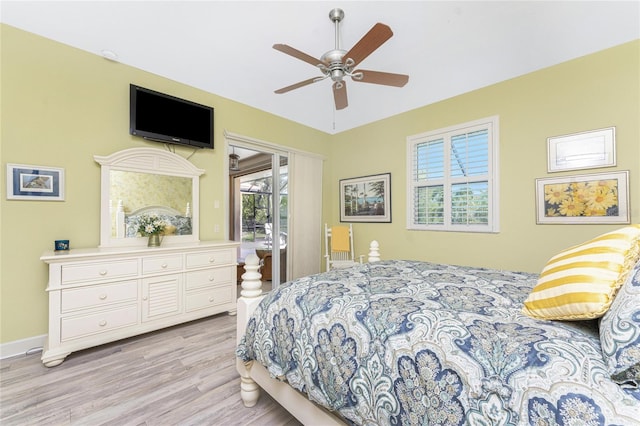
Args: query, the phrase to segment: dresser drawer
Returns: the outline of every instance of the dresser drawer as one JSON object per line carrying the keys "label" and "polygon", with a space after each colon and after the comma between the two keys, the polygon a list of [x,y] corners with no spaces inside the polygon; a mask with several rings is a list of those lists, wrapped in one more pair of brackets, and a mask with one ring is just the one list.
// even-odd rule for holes
{"label": "dresser drawer", "polygon": [[188,253],[186,256],[186,266],[188,269],[195,268],[218,265],[235,264],[235,249],[231,248],[227,249],[212,250],[194,253]]}
{"label": "dresser drawer", "polygon": [[132,277],[136,277],[138,273],[138,262],[135,258],[128,260],[76,264],[70,264],[61,266],[61,281],[63,285],[68,284],[86,281],[90,281],[123,278]]}
{"label": "dresser drawer", "polygon": [[229,286],[225,286],[221,287],[215,287],[208,290],[189,293],[186,295],[185,312],[190,312],[208,308],[223,304],[229,303],[233,301],[233,293],[236,289]]}
{"label": "dresser drawer", "polygon": [[133,301],[137,301],[137,280],[130,280],[112,284],[102,285],[96,285],[78,288],[63,290],[61,293],[61,309],[62,313],[80,309],[92,308],[120,302]]}
{"label": "dresser drawer", "polygon": [[142,266],[143,274],[150,274],[154,273],[163,272],[178,271],[182,269],[182,255],[173,255],[171,256],[155,257],[143,258],[142,262]]}
{"label": "dresser drawer", "polygon": [[230,267],[222,267],[220,268],[212,268],[203,270],[193,271],[186,273],[186,290],[223,284],[228,284],[232,281],[233,271]]}
{"label": "dresser drawer", "polygon": [[124,307],[100,312],[88,315],[61,319],[61,340],[64,341],[95,334],[103,333],[112,330],[128,326],[135,326],[138,322],[138,309],[136,304]]}

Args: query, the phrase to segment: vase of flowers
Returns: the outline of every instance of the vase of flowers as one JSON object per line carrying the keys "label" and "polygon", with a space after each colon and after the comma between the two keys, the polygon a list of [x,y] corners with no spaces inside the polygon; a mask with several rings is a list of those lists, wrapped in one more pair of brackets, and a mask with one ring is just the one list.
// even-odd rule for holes
{"label": "vase of flowers", "polygon": [[161,243],[160,235],[164,232],[167,223],[154,213],[141,215],[139,218],[138,225],[138,232],[143,236],[148,236],[148,247],[158,247]]}

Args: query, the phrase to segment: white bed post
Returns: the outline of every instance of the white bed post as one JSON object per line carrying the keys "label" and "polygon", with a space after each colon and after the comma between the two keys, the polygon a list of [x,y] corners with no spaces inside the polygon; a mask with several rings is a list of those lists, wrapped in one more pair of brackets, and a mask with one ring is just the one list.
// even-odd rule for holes
{"label": "white bed post", "polygon": [[369,263],[373,262],[377,262],[380,261],[379,244],[376,240],[372,240],[369,247],[368,261]]}
{"label": "white bed post", "polygon": [[[237,343],[239,343],[245,331],[248,322],[251,315],[263,298],[261,286],[261,275],[258,271],[259,267],[259,259],[256,254],[250,254],[245,259],[245,264],[244,268],[246,272],[242,275],[241,294],[237,301]],[[250,376],[249,371],[251,367],[251,361],[246,366],[240,359],[236,358],[236,366],[241,378],[241,397],[245,406],[250,407],[254,406],[257,402],[260,392],[259,386],[255,382]]]}
{"label": "white bed post", "polygon": [[123,238],[125,235],[125,216],[123,204],[123,200],[118,200],[116,211],[116,238]]}

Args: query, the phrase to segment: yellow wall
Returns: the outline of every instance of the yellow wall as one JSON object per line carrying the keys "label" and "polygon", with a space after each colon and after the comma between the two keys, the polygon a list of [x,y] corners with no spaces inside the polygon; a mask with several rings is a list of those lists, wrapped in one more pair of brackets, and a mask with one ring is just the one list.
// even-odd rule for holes
{"label": "yellow wall", "polygon": [[[325,177],[324,215],[331,223],[340,220],[337,190],[340,179],[386,172],[392,173],[392,224],[355,224],[356,252],[366,254],[369,240],[376,239],[380,242],[382,257],[429,260],[433,261],[537,272],[549,257],[560,249],[623,225],[536,225],[535,178],[625,170],[630,170],[630,201],[632,222],[640,223],[640,41],[635,41],[383,120],[332,137],[330,175]],[[498,114],[500,121],[500,234],[476,234],[406,230],[406,137],[428,131]],[[617,152],[617,167],[547,174],[547,137],[596,129],[616,126]]]}
{"label": "yellow wall", "polygon": [[[215,107],[215,150],[200,150],[189,160],[206,171],[201,180],[201,240],[224,238],[224,233],[214,233],[214,224],[224,225],[224,185],[224,130],[325,155],[323,202],[323,221],[338,223],[338,179],[391,171],[393,224],[354,224],[357,252],[364,254],[370,239],[380,240],[383,258],[408,258],[536,271],[555,250],[616,227],[612,225],[535,225],[534,179],[546,175],[546,137],[604,127],[617,126],[618,167],[596,171],[631,170],[632,221],[640,222],[640,198],[638,180],[640,173],[640,64],[640,42],[634,42],[332,136],[209,93],[3,25],[1,29],[0,110],[2,114],[0,133],[0,160],[2,167],[0,190],[4,191],[6,163],[19,163],[66,168],[66,198],[65,202],[7,201],[3,193],[0,199],[0,342],[4,343],[47,333],[47,266],[38,259],[44,250],[51,249],[54,239],[68,238],[74,247],[90,247],[99,245],[100,171],[93,154],[107,155],[132,146],[163,147],[128,135],[128,84],[133,83]],[[405,231],[405,148],[407,136],[496,114],[500,116],[501,232],[495,235]],[[178,147],[176,152],[186,157],[192,150]],[[221,202],[220,209],[213,209],[215,199]]]}
{"label": "yellow wall", "polygon": [[[0,28],[1,52],[1,103],[0,158],[2,162],[0,242],[0,342],[4,343],[47,333],[48,302],[46,293],[47,267],[39,258],[45,250],[52,250],[54,239],[69,239],[72,247],[96,247],[99,243],[100,193],[100,167],[93,159],[93,154],[106,155],[123,149],[144,146],[164,149],[162,144],[147,142],[129,135],[129,83],[136,84],[214,107],[216,150],[199,150],[190,160],[196,167],[206,170],[200,181],[200,239],[224,239],[226,234],[213,232],[216,223],[224,230],[225,201],[223,197],[227,178],[224,174],[225,153],[223,132],[226,131],[325,155],[328,135],[310,128],[191,87],[66,46],[3,24]],[[64,202],[8,201],[5,195],[6,162],[65,168],[66,198]],[[186,158],[193,151],[189,148],[176,147],[176,152]],[[220,208],[214,209],[214,200],[220,200]]]}

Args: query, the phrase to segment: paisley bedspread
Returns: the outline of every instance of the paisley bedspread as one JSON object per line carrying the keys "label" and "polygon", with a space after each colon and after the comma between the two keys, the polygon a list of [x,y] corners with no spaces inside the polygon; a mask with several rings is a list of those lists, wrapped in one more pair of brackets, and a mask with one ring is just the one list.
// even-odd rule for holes
{"label": "paisley bedspread", "polygon": [[242,360],[255,360],[266,367],[272,376],[284,380],[317,403],[337,412],[349,423],[361,425],[523,425],[640,425],[640,389],[618,385],[610,380],[602,356],[596,321],[564,322],[535,320],[521,313],[522,303],[535,283],[537,275],[412,261],[382,261],[305,277],[283,285],[267,295],[251,318],[237,352]]}

